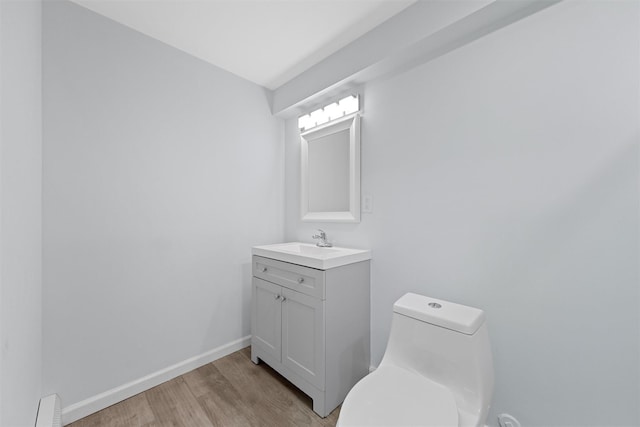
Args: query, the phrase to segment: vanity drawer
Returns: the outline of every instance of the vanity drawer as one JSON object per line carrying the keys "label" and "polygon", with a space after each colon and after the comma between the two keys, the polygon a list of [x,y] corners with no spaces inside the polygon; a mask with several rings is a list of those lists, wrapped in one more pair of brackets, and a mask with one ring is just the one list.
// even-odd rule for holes
{"label": "vanity drawer", "polygon": [[304,294],[324,300],[325,298],[325,289],[324,285],[325,271],[302,266],[253,255],[253,276],[277,284]]}

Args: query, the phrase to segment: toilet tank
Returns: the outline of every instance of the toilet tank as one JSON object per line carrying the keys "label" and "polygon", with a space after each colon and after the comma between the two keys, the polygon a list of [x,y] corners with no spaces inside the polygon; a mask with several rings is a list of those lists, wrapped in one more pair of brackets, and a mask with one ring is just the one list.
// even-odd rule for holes
{"label": "toilet tank", "polygon": [[453,394],[457,404],[460,417],[460,425],[476,425],[485,423],[493,393],[494,379],[493,363],[484,312],[478,309],[415,294],[409,293],[400,298],[394,305],[391,331],[386,351],[380,366],[387,365],[398,366],[417,373],[448,388]]}

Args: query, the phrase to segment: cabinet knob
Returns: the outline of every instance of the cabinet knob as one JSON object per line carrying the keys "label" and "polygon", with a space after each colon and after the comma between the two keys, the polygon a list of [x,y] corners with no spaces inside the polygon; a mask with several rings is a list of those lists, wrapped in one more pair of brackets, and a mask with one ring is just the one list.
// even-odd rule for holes
{"label": "cabinet knob", "polygon": [[303,277],[299,277],[301,278],[298,278],[297,282],[300,284],[302,284],[304,282],[304,278]]}
{"label": "cabinet knob", "polygon": [[263,267],[262,270],[263,273],[266,273],[268,269],[266,268],[268,267]]}
{"label": "cabinet knob", "polygon": [[275,298],[277,300],[278,300],[282,297],[280,295],[276,295]]}
{"label": "cabinet knob", "polygon": [[286,297],[282,296],[282,302],[286,301]]}

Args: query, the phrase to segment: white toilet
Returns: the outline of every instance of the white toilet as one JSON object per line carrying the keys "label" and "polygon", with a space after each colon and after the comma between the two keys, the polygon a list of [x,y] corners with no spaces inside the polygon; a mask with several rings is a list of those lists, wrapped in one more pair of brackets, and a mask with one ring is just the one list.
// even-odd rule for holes
{"label": "white toilet", "polygon": [[378,368],[355,385],[348,394],[342,406],[336,427],[375,426],[485,426],[493,391],[494,375],[490,346],[484,312],[478,309],[415,294],[408,293],[395,302],[390,336],[385,354]]}

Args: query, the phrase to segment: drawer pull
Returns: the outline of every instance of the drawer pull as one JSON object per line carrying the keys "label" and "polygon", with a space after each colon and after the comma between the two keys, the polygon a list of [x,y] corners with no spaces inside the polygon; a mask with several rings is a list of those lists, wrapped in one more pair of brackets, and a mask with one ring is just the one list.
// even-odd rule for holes
{"label": "drawer pull", "polygon": [[324,300],[325,296],[325,280],[326,273],[323,271],[304,266],[283,262],[278,260],[254,256],[252,260],[252,264],[250,268],[252,272],[252,280],[263,280],[272,283],[280,288],[272,288],[273,292],[263,296],[270,300],[277,293],[282,295],[283,290],[291,290],[299,292],[303,294]]}

